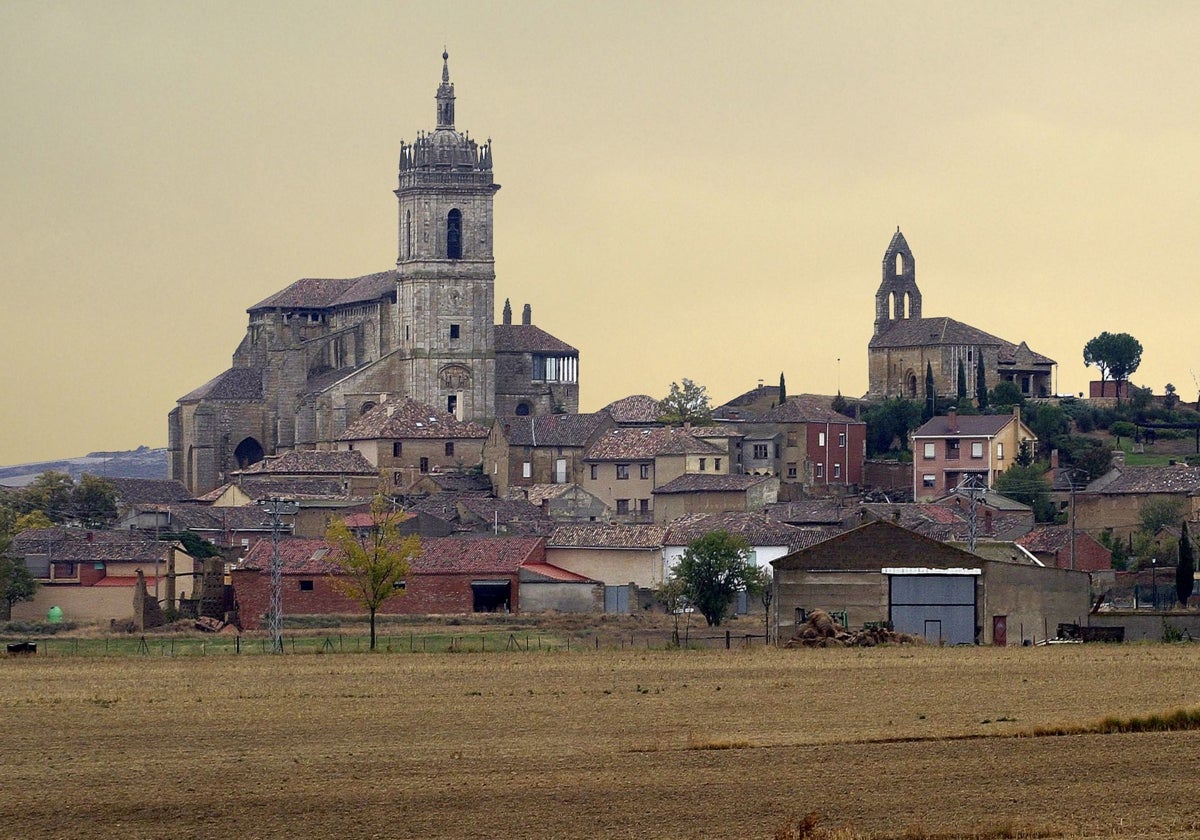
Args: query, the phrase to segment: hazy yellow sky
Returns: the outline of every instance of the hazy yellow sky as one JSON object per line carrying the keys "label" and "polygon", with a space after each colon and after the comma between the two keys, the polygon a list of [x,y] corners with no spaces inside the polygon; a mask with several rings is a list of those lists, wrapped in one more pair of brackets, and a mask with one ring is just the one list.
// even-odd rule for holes
{"label": "hazy yellow sky", "polygon": [[662,394],[684,376],[705,384],[717,404],[785,371],[789,391],[862,393],[883,250],[899,224],[913,250],[926,316],[948,315],[1056,358],[1059,393],[1079,392],[1095,374],[1082,365],[1082,345],[1101,330],[1131,332],[1146,348],[1134,382],[1196,398],[1200,325],[1195,267],[1200,264],[1200,5],[1192,3],[654,3],[19,2],[0,2],[0,267],[5,315],[0,333],[0,464],[166,443],[166,415],[179,397],[225,369],[245,327],[245,308],[301,277],[351,277],[395,266],[396,168],[400,141],[433,126],[443,44],[449,49],[459,129],[495,141],[497,305],[532,303],[535,323],[579,348],[584,411],[632,393]]}

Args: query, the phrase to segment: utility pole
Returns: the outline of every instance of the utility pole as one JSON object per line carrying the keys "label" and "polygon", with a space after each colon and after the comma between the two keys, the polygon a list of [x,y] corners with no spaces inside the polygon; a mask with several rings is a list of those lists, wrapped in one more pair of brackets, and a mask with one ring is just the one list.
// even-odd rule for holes
{"label": "utility pole", "polygon": [[268,618],[271,635],[271,649],[273,653],[283,653],[282,626],[282,597],[281,564],[279,552],[279,537],[281,526],[281,517],[288,515],[294,516],[300,507],[295,500],[273,497],[258,502],[260,506],[270,517],[272,532],[272,555],[270,567],[271,593]]}
{"label": "utility pole", "polygon": [[968,541],[969,549],[973,554],[976,549],[978,536],[977,507],[978,494],[986,490],[986,486],[980,487],[980,477],[975,474],[966,474],[960,480],[955,489],[956,492],[961,493],[965,492],[969,499],[968,510]]}
{"label": "utility pole", "polygon": [[1069,482],[1070,496],[1070,508],[1069,512],[1070,530],[1070,570],[1076,570],[1076,528],[1075,521],[1076,499],[1076,492],[1075,475],[1083,471],[1076,468],[1068,468],[1066,474]]}

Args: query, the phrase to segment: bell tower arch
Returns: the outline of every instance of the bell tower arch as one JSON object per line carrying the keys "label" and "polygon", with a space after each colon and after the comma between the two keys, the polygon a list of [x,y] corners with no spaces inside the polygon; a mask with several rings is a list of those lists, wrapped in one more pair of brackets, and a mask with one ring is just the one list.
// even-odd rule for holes
{"label": "bell tower arch", "polygon": [[921,294],[915,280],[915,259],[898,226],[882,259],[882,282],[876,294],[876,312],[873,335],[878,336],[895,320],[921,317]]}

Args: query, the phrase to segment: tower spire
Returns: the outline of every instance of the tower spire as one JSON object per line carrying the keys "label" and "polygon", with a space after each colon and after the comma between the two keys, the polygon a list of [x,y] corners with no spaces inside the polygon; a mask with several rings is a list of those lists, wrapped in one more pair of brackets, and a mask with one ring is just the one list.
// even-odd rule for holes
{"label": "tower spire", "polygon": [[443,55],[443,64],[442,79],[436,94],[437,104],[437,129],[454,129],[454,107],[455,97],[453,83],[449,80],[448,59],[448,51],[444,48]]}

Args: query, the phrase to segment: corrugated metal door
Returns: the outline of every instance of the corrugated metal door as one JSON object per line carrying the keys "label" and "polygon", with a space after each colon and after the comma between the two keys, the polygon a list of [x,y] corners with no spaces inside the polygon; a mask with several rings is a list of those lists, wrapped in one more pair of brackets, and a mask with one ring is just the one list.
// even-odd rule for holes
{"label": "corrugated metal door", "polygon": [[976,606],[975,601],[975,577],[971,575],[942,575],[934,574],[889,575],[890,591],[889,599],[890,619],[895,630],[923,637],[934,644],[973,644],[976,638],[975,627]]}
{"label": "corrugated metal door", "polygon": [[630,587],[626,585],[621,586],[605,586],[605,613],[613,613],[628,614],[630,611]]}

